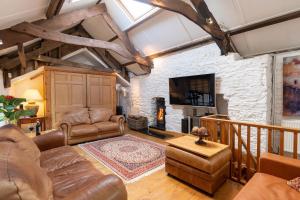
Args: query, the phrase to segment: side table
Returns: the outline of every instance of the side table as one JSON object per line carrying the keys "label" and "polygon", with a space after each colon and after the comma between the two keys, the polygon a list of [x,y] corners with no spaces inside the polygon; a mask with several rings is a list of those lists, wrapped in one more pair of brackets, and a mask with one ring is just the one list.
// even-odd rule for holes
{"label": "side table", "polygon": [[39,121],[41,125],[41,131],[45,131],[46,129],[46,117],[40,116],[36,117],[22,118],[20,118],[17,123],[17,124],[20,128],[22,124],[38,123],[36,122]]}
{"label": "side table", "polygon": [[229,146],[218,143],[207,141],[207,145],[198,145],[194,143],[199,139],[193,136],[187,135],[189,136],[184,136],[173,139],[167,141],[168,145],[166,149],[166,163],[165,168],[167,173],[197,187],[202,190],[212,194],[225,182],[229,175],[231,152]]}

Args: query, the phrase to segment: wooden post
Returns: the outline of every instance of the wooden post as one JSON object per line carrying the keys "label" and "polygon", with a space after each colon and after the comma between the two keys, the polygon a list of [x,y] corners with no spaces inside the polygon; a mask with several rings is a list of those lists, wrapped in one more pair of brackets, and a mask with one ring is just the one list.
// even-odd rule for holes
{"label": "wooden post", "polygon": [[260,163],[259,164],[260,160],[261,145],[261,129],[259,126],[257,129],[257,166],[256,170],[258,171]]}
{"label": "wooden post", "polygon": [[241,173],[242,157],[242,143],[241,130],[241,126],[239,123],[238,128],[238,157],[237,155],[238,159],[238,182],[240,182],[241,178]]}
{"label": "wooden post", "polygon": [[293,140],[294,138],[293,149],[293,156],[296,160],[298,157],[298,152],[297,148],[298,144],[298,132],[295,131],[294,133],[294,137]]}
{"label": "wooden post", "polygon": [[251,144],[250,146],[251,131],[250,126],[247,126],[247,154],[246,159],[247,175],[247,180],[251,179],[250,178],[250,168],[251,166],[250,167],[251,163],[250,157],[251,151],[250,153]]}
{"label": "wooden post", "polygon": [[272,150],[272,129],[268,128],[268,152],[270,153],[274,152]]}
{"label": "wooden post", "polygon": [[284,130],[280,130],[280,146],[279,151],[280,155],[284,155]]}
{"label": "wooden post", "polygon": [[26,59],[25,52],[24,48],[23,43],[18,43],[18,54],[21,65],[21,74],[24,74],[27,67],[27,63]]}

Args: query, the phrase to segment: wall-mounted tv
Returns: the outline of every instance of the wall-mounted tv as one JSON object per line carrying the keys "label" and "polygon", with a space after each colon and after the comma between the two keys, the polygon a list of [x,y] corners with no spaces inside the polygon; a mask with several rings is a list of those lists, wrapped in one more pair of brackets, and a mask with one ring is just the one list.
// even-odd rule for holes
{"label": "wall-mounted tv", "polygon": [[202,75],[190,76],[183,77],[169,78],[169,88],[170,104],[175,105],[185,105],[200,106],[215,107],[215,74],[206,74]]}

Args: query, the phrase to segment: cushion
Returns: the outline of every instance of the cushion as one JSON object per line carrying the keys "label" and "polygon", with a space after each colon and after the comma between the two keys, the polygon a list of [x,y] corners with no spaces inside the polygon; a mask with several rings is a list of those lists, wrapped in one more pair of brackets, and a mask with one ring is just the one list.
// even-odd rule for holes
{"label": "cushion", "polygon": [[115,122],[111,122],[107,121],[109,122],[99,122],[94,124],[99,130],[100,132],[111,131],[118,131],[119,129],[119,124]]}
{"label": "cushion", "polygon": [[40,157],[41,167],[47,170],[47,172],[52,172],[59,169],[66,167],[81,161],[85,161],[85,158],[79,155],[72,147],[68,146],[63,146],[61,147],[52,149],[42,152]]}
{"label": "cushion", "polygon": [[95,125],[87,124],[84,124],[80,125],[72,126],[71,132],[71,136],[86,136],[96,134],[98,133],[98,129]]}
{"label": "cushion", "polygon": [[15,142],[18,146],[20,150],[24,152],[27,156],[31,158],[38,164],[40,164],[40,151],[36,144],[28,137],[26,136],[20,128],[14,125],[6,125],[0,128],[0,137],[9,139],[10,140]]}
{"label": "cushion", "polygon": [[[94,168],[92,164],[88,161],[82,161],[66,167],[65,168],[56,170],[50,173],[48,173],[53,183],[54,193],[54,198],[58,200],[59,199],[63,199],[73,193],[84,187],[92,182],[93,182],[99,179],[99,177],[102,177],[103,175],[101,172]],[[97,199],[101,199],[100,195]]]}
{"label": "cushion", "polygon": [[90,113],[91,122],[93,123],[109,121],[110,119],[113,114],[112,110],[107,108],[90,108],[89,115]]}
{"label": "cushion", "polygon": [[291,187],[299,192],[300,192],[300,177],[298,177],[289,181],[287,181],[287,184]]}
{"label": "cushion", "polygon": [[0,184],[1,186],[0,199],[4,199],[8,200],[12,199],[33,200],[53,200],[53,192],[52,183],[45,170],[41,168],[38,164],[32,161],[25,152],[18,148],[18,144],[12,142],[8,142],[2,141],[0,144]]}
{"label": "cushion", "polygon": [[300,199],[300,193],[288,186],[285,179],[279,178],[268,174],[260,173],[256,173],[250,180],[242,189],[234,199],[235,200],[296,200]]}
{"label": "cushion", "polygon": [[63,115],[61,123],[70,123],[72,125],[86,124],[90,124],[91,122],[89,116],[88,109],[86,108],[81,108],[83,109],[79,109],[67,112]]}

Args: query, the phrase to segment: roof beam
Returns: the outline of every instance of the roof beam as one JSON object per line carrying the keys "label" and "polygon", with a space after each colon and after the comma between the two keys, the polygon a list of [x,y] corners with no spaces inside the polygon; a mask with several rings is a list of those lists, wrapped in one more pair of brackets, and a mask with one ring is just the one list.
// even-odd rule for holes
{"label": "roof beam", "polygon": [[231,30],[227,32],[231,35],[235,35],[247,32],[265,27],[280,23],[298,18],[300,18],[300,10],[297,11],[289,13],[279,16],[265,20],[255,23],[248,25],[232,30]]}
{"label": "roof beam", "polygon": [[[41,20],[34,22],[35,25],[39,25],[43,27],[44,28],[50,29],[56,31],[63,31],[73,27],[81,23],[82,20],[99,15],[104,12],[103,6],[104,5],[100,4],[91,7],[77,10],[67,13],[55,16],[50,19],[45,20]],[[0,45],[0,50],[6,49],[15,46],[19,43],[23,43],[28,42],[36,38],[36,37],[22,33],[13,31],[9,29],[3,29],[5,30],[0,30],[0,37],[3,41],[3,45]]]}
{"label": "roof beam", "polygon": [[[41,54],[44,54],[59,47],[63,45],[63,43],[59,42],[50,41],[46,41],[44,42],[43,42],[40,48],[25,54],[26,58],[29,60],[35,57],[36,57]],[[14,68],[21,64],[20,61],[20,60],[17,56],[16,58],[10,59],[4,62],[1,62],[1,68],[9,70]]]}
{"label": "roof beam", "polygon": [[46,14],[46,16],[48,19],[53,17],[59,14],[62,7],[65,1],[66,0],[51,0],[48,7]]}
{"label": "roof beam", "polygon": [[106,68],[103,66],[94,66],[85,64],[77,63],[65,60],[54,58],[40,55],[32,59],[35,60],[42,62],[50,63],[58,65],[73,67],[79,68],[83,68],[96,70],[106,72],[114,72],[110,69]]}
{"label": "roof beam", "polygon": [[53,31],[49,29],[44,28],[41,26],[35,25],[27,22],[23,22],[11,28],[13,30],[19,32],[24,33],[41,38],[45,39],[50,40],[61,42],[68,44],[80,45],[83,46],[99,48],[108,49],[113,51],[117,53],[125,58],[132,60],[134,59],[132,55],[128,50],[117,44],[109,42],[93,39],[75,36],[62,33],[57,31]]}
{"label": "roof beam", "polygon": [[229,36],[221,30],[215,19],[212,15],[207,6],[204,0],[191,0],[196,9],[196,10],[191,6],[187,3],[181,0],[173,1],[175,0],[134,0],[144,3],[152,5],[167,10],[178,13],[184,16],[192,21],[198,25],[212,37],[219,47],[221,51],[222,55],[227,54],[232,51],[235,51],[231,47]]}
{"label": "roof beam", "polygon": [[105,11],[102,15],[104,19],[110,28],[116,33],[118,37],[122,42],[127,50],[133,55],[134,59],[140,66],[145,72],[149,73],[151,72],[151,68],[153,68],[153,64],[151,60],[144,57],[137,51],[129,39],[128,34],[120,29],[118,26],[111,17],[107,11],[106,7],[105,6]]}
{"label": "roof beam", "polygon": [[21,71],[23,75],[23,71],[24,73],[26,68],[27,68],[27,64],[24,48],[23,43],[19,43],[18,46],[18,55],[21,65]]}

